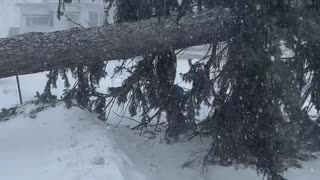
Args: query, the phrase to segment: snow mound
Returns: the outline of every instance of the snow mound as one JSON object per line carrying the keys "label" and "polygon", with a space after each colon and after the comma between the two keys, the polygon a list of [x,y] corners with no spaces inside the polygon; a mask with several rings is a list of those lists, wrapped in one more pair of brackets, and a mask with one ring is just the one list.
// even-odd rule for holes
{"label": "snow mound", "polygon": [[[185,163],[193,159],[196,163],[206,152],[210,141],[196,139],[190,142],[183,142],[172,144],[161,143],[159,139],[150,139],[143,136],[139,136],[139,132],[133,131],[126,127],[116,127],[103,123],[96,118],[96,115],[75,107],[70,109],[65,109],[62,104],[56,107],[48,109],[38,114],[34,120],[27,117],[20,116],[5,122],[0,122],[0,179],[7,180],[84,180],[178,180],[259,180],[263,177],[258,177],[253,169],[242,169],[236,170],[230,167],[210,167],[207,172],[203,172],[200,165],[192,165]],[[305,164],[305,168],[300,170],[290,170],[286,176],[291,180],[315,180],[320,174],[320,161],[313,161]]]}

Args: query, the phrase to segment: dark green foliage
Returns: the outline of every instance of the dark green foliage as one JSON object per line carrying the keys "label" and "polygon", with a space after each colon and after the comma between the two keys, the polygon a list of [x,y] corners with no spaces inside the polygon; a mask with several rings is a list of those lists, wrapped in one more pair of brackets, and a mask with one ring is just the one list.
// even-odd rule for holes
{"label": "dark green foliage", "polygon": [[[221,74],[216,81],[225,82],[230,81],[226,84],[221,84],[217,94],[224,94],[224,102],[217,104],[213,116],[207,119],[208,123],[205,127],[212,131],[214,138],[213,148],[211,152],[212,160],[222,164],[244,163],[255,164],[258,172],[271,179],[282,179],[279,174],[283,169],[286,160],[297,157],[301,146],[300,135],[304,130],[301,122],[309,120],[303,116],[301,99],[301,82],[297,73],[304,75],[294,59],[281,59],[280,42],[285,41],[293,36],[297,36],[297,19],[294,6],[287,1],[275,1],[271,2],[255,0],[257,1],[217,1],[218,4],[232,9],[238,18],[230,32],[233,38],[228,42],[228,59],[222,70],[227,68],[233,71]],[[290,43],[285,46],[291,47]],[[283,114],[287,112],[287,117]]]}
{"label": "dark green foliage", "polygon": [[48,103],[55,102],[53,101],[57,100],[57,96],[51,94],[51,91],[45,91],[45,92],[41,94],[38,92],[36,92],[36,101],[34,103],[37,105],[41,103],[45,104]]}
{"label": "dark green foliage", "polygon": [[[311,103],[317,109],[318,96],[317,92],[317,74],[318,68],[315,62],[317,51],[307,40],[304,34],[305,29],[301,28],[303,22],[299,20],[301,16],[312,13],[312,11],[305,12],[303,1],[223,1],[217,1],[217,5],[221,5],[232,9],[238,18],[230,32],[232,39],[228,42],[228,52],[229,56],[216,81],[220,87],[216,94],[224,94],[224,102],[216,103],[214,114],[206,120],[207,122],[203,128],[213,132],[214,142],[210,155],[211,160],[221,164],[246,163],[256,165],[257,171],[270,179],[282,179],[279,174],[283,171],[290,160],[300,157],[307,144],[315,147],[314,141],[310,138],[319,137],[319,130],[315,122],[311,121],[304,106],[307,97],[311,97]],[[294,52],[288,57],[282,58],[280,47],[281,43]],[[312,48],[306,51],[305,47]],[[222,72],[226,69],[230,72]],[[310,76],[310,72],[315,73]]]}
{"label": "dark green foliage", "polygon": [[[166,113],[166,118],[168,122],[167,135],[171,137],[174,137],[186,131],[187,127],[194,124],[193,119],[185,116],[186,109],[185,94],[183,89],[177,85],[174,84],[176,72],[177,61],[175,51],[171,51],[149,54],[145,55],[131,70],[131,74],[123,83],[122,87],[114,88],[109,89],[111,96],[118,98],[118,104],[123,104],[128,103],[129,111],[131,115],[136,115],[139,109],[142,114],[142,127],[147,125],[155,118],[160,118],[159,113],[164,112]],[[135,1],[127,1],[119,0],[115,2],[117,6],[116,17],[116,22],[133,21],[154,17],[167,16],[171,14],[177,7],[176,1],[159,0],[149,1],[139,1],[139,4]],[[157,110],[155,114],[151,114],[151,110]],[[189,113],[193,110],[189,108]]]}
{"label": "dark green foliage", "polygon": [[36,105],[36,108],[33,107],[32,111],[31,111],[24,115],[30,116],[28,117],[33,118],[35,118],[38,113],[48,108],[49,107],[54,107],[59,101],[56,96],[51,94],[51,91],[47,91],[41,94],[38,92],[36,93],[35,100],[28,101],[22,104],[17,105],[13,107],[7,109],[5,108],[1,109],[0,114],[0,122],[2,121],[6,121],[20,114],[25,113],[25,110],[32,105]]}
{"label": "dark green foliage", "polygon": [[[106,98],[96,90],[99,85],[101,79],[106,77],[106,73],[105,70],[106,64],[102,62],[88,66],[78,65],[69,71],[64,69],[59,69],[51,70],[47,76],[48,80],[44,92],[40,97],[44,96],[45,97],[51,97],[51,93],[50,88],[56,88],[56,82],[60,74],[63,81],[64,79],[64,84],[65,88],[64,93],[62,98],[66,103],[67,107],[71,107],[73,98],[75,99],[79,105],[88,109],[91,111],[96,112],[102,115],[101,119],[105,120],[103,116],[106,103]],[[71,89],[69,89],[70,85],[68,78],[68,72],[77,80]]]}
{"label": "dark green foliage", "polygon": [[2,121],[6,121],[10,119],[12,117],[16,115],[17,115],[17,107],[11,107],[13,108],[5,109],[7,108],[2,108],[0,114],[0,122]]}

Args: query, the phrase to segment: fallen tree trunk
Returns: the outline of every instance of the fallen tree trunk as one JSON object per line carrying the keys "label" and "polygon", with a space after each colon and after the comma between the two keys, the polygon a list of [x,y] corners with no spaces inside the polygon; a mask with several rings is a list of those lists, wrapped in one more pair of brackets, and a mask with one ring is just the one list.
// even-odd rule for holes
{"label": "fallen tree trunk", "polygon": [[214,42],[221,40],[227,27],[226,24],[232,19],[228,11],[221,9],[217,9],[197,14],[191,14],[183,17],[178,26],[173,17],[166,18],[163,22],[159,24],[156,18],[136,22],[120,23],[102,27],[86,28],[75,28],[70,30],[60,31],[49,33],[28,33],[8,38],[0,39],[0,78],[8,77],[17,74],[27,74],[40,72],[61,67],[71,67],[77,64],[89,64],[101,61],[130,58],[144,54],[148,52],[158,52],[173,49],[177,49]]}

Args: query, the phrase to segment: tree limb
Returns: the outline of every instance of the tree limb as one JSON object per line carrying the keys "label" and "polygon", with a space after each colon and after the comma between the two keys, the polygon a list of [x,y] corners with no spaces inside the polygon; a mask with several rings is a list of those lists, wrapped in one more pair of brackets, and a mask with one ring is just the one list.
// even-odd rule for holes
{"label": "tree limb", "polygon": [[119,23],[102,27],[95,27],[86,29],[82,28],[76,28],[69,30],[60,31],[48,33],[28,33],[8,38],[0,39],[0,78],[12,76],[16,74],[27,74],[40,72],[61,67],[65,68],[80,64],[86,65],[100,61],[104,61],[120,59],[125,59],[141,55],[150,52],[158,52],[173,49],[177,49],[219,41],[226,36],[225,32],[228,24],[232,19],[230,12],[224,9],[216,9],[205,12],[197,14],[191,14],[187,15],[180,20],[179,25],[176,24],[175,17],[167,17],[160,25],[156,18],[135,22]]}

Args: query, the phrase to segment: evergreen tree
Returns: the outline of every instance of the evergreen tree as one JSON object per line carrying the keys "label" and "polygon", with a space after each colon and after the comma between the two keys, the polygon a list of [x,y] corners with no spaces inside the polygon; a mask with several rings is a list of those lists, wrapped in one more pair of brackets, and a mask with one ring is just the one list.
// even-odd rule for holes
{"label": "evergreen tree", "polygon": [[[230,25],[224,42],[211,44],[211,57],[190,64],[190,71],[182,75],[184,81],[192,84],[191,89],[187,90],[174,83],[176,78],[177,59],[175,49],[165,52],[151,53],[147,52],[130,67],[121,66],[115,69],[118,74],[124,69],[131,74],[125,79],[120,87],[109,88],[109,94],[101,94],[96,91],[100,79],[106,76],[104,63],[86,67],[78,64],[71,72],[77,80],[76,86],[66,92],[64,99],[77,99],[78,103],[101,114],[101,119],[106,116],[106,110],[116,99],[119,105],[127,106],[131,115],[143,114],[140,127],[146,127],[152,120],[160,118],[161,113],[165,113],[168,125],[166,133],[171,137],[176,137],[180,134],[192,130],[199,134],[209,135],[213,140],[212,146],[205,160],[205,164],[212,163],[217,163],[221,165],[241,164],[255,165],[257,172],[271,180],[285,179],[280,174],[290,166],[299,166],[298,161],[309,156],[308,152],[318,151],[320,146],[319,142],[320,132],[319,125],[320,119],[312,120],[308,114],[311,108],[320,110],[320,58],[319,39],[316,34],[320,28],[319,23],[320,3],[316,0],[274,0],[270,1],[258,0],[183,0],[183,5],[171,0],[106,0],[110,7],[116,5],[115,22],[137,21],[157,16],[161,25],[161,19],[171,15],[177,15],[177,21],[186,13],[208,10],[217,7],[230,10],[235,19]],[[45,93],[50,91],[50,85],[54,85],[58,74],[62,75],[68,84],[65,70],[54,70],[48,75],[49,79]],[[207,118],[200,123],[195,122],[196,115],[203,105],[208,106],[212,109]],[[284,50],[291,51],[289,55],[283,54]],[[59,1],[62,8],[63,2]]]}

